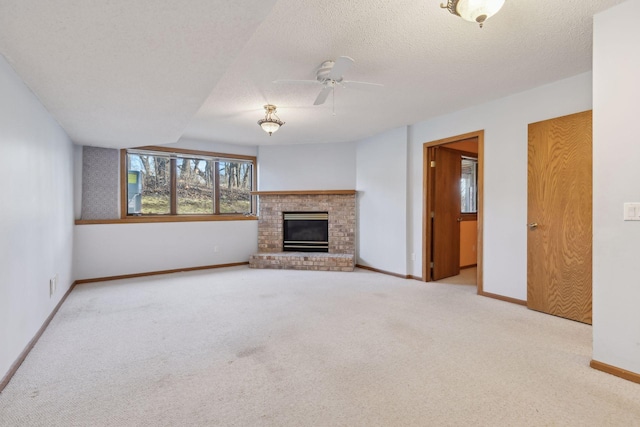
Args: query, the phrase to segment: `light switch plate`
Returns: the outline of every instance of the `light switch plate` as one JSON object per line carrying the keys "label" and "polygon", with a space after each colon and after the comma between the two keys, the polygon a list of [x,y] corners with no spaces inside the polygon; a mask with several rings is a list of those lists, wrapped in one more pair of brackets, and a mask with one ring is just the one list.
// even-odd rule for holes
{"label": "light switch plate", "polygon": [[627,221],[640,221],[640,203],[635,202],[637,203],[624,203],[624,220]]}

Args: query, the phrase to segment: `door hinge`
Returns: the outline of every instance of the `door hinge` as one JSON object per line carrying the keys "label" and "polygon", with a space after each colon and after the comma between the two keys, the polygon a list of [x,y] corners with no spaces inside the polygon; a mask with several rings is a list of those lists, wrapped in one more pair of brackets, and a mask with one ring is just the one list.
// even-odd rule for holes
{"label": "door hinge", "polygon": [[434,262],[431,262],[430,265],[431,268],[434,268]]}
{"label": "door hinge", "polygon": [[431,161],[430,163],[430,167],[432,168],[436,167],[436,161]]}
{"label": "door hinge", "polygon": [[436,212],[432,211],[430,216],[432,217],[430,218],[434,218],[435,217],[435,213]]}

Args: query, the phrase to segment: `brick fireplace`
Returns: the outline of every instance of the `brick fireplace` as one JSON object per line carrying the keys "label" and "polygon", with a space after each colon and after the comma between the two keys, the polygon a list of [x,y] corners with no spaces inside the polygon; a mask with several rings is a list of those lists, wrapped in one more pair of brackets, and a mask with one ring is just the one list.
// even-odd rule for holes
{"label": "brick fireplace", "polygon": [[[260,268],[344,271],[353,271],[355,263],[356,197],[356,190],[328,190],[326,191],[259,191],[253,193],[259,198],[258,253],[250,256],[250,268]],[[283,252],[284,233],[283,212],[328,212],[328,252]]]}

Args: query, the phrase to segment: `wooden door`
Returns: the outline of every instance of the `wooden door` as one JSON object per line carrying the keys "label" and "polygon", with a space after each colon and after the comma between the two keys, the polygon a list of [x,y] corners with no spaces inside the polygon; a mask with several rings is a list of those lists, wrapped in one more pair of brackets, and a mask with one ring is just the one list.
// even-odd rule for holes
{"label": "wooden door", "polygon": [[591,324],[592,312],[592,112],[588,111],[529,125],[528,160],[528,174],[527,305],[531,309]]}
{"label": "wooden door", "polygon": [[433,265],[432,272],[433,281],[460,274],[460,223],[461,195],[460,190],[461,168],[461,154],[457,151],[438,146],[434,148],[435,167],[433,168],[434,186],[432,193],[433,197],[432,236],[433,234],[432,259]]}

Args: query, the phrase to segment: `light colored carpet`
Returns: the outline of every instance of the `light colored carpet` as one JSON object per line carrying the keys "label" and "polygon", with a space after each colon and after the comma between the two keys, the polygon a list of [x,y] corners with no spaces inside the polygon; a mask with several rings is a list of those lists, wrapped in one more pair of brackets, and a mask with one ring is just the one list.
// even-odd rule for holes
{"label": "light colored carpet", "polygon": [[405,280],[358,269],[352,273],[249,269],[237,267],[203,272],[194,272],[77,286],[0,397],[0,426],[219,426],[377,426],[482,425],[627,426],[640,425],[640,386],[589,368],[592,327],[528,310],[520,306],[474,295],[475,287]]}
{"label": "light colored carpet", "polygon": [[473,285],[476,290],[477,288],[477,268],[475,267],[469,268],[461,269],[459,275],[439,280],[435,283],[451,284],[462,285]]}

